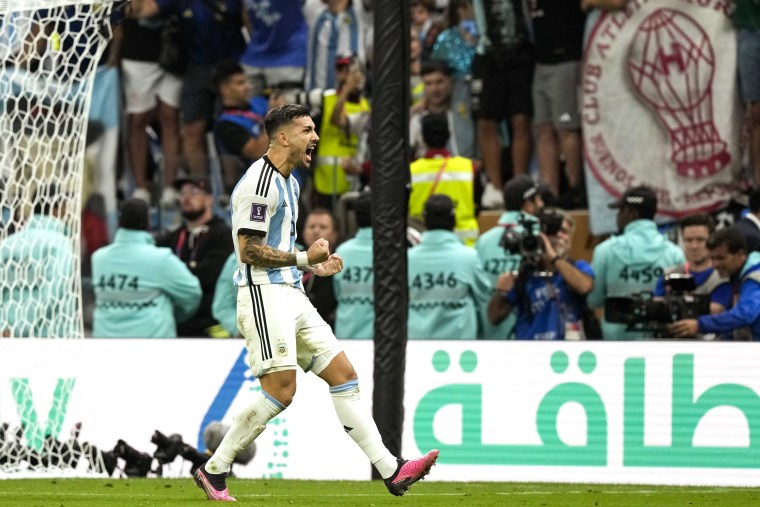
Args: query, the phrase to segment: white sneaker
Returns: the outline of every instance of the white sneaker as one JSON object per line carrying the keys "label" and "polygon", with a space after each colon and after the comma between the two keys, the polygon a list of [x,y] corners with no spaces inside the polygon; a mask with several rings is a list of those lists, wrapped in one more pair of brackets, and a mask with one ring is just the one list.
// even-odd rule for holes
{"label": "white sneaker", "polygon": [[174,187],[169,186],[163,188],[160,203],[162,208],[173,208],[177,207],[179,197],[178,193]]}
{"label": "white sneaker", "polygon": [[498,189],[489,182],[486,185],[482,194],[481,201],[481,206],[485,209],[504,209],[504,197],[502,191]]}
{"label": "white sneaker", "polygon": [[151,194],[147,189],[143,188],[136,188],[132,194],[132,198],[141,200],[150,205],[151,203]]}

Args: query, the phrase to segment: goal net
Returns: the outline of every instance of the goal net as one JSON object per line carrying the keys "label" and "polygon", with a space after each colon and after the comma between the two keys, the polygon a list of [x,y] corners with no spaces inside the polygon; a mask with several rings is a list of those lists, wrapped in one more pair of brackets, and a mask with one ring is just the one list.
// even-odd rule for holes
{"label": "goal net", "polygon": [[[7,338],[83,338],[80,259],[81,201],[88,114],[95,72],[111,33],[110,17],[115,0],[0,0],[0,336]],[[17,410],[0,411],[0,472],[86,466],[90,460],[100,467],[103,460],[90,448],[84,448],[76,442],[78,430],[64,424],[64,414],[52,409],[49,415],[35,409],[30,391],[35,379],[14,379],[12,388]],[[73,386],[64,381],[55,390],[51,406],[56,407],[70,395]]]}
{"label": "goal net", "polygon": [[79,264],[81,199],[87,119],[95,70],[111,32],[109,20],[112,2],[101,0],[0,0],[0,180],[0,290],[3,296],[0,311],[0,333],[6,337],[78,338],[83,336],[80,269]]}

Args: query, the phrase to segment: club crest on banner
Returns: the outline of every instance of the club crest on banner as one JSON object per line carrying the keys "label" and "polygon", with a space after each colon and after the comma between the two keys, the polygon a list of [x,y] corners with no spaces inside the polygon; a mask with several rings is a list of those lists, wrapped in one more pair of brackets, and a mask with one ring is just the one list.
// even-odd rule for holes
{"label": "club crest on banner", "polygon": [[629,2],[625,11],[602,15],[592,29],[587,42],[582,85],[582,111],[586,162],[594,179],[611,197],[618,198],[628,187],[644,184],[651,186],[658,195],[658,212],[662,215],[677,218],[699,211],[715,210],[725,204],[732,195],[734,175],[740,164],[739,143],[741,112],[736,81],[736,36],[728,15],[726,2],[715,0],[692,2],[662,0],[657,2]]}

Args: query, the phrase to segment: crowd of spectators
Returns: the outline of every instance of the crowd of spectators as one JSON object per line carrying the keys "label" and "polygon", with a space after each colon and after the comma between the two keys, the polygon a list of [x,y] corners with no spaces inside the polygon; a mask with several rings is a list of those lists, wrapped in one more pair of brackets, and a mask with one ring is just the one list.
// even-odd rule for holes
{"label": "crowd of spectators", "polygon": [[[223,184],[218,193],[228,195],[237,178],[267,143],[260,121],[269,107],[284,100],[308,102],[317,115],[321,141],[309,185],[310,204],[333,209],[337,198],[349,190],[360,190],[367,182],[371,158],[368,148],[372,66],[372,3],[360,0],[284,0],[277,2],[226,0],[189,2],[187,9],[175,0],[135,0],[126,11],[126,18],[116,25],[112,50],[122,69],[128,121],[128,160],[132,182],[124,187],[135,197],[169,207],[177,200],[172,182],[182,170],[193,177],[207,177],[215,164],[209,161],[209,154],[219,154]],[[447,114],[450,136],[445,148],[452,155],[473,159],[479,168],[474,206],[501,209],[501,186],[510,176],[528,173],[533,159],[546,189],[564,208],[581,207],[585,204],[576,88],[582,52],[585,12],[591,8],[620,9],[626,0],[589,0],[582,2],[541,2],[461,0],[446,2],[411,1],[411,77],[410,146],[414,158],[423,158],[429,149],[422,136],[422,118],[431,112]],[[147,177],[147,126],[159,131],[164,160],[160,182],[151,187]],[[165,63],[166,46],[180,45],[182,65],[170,66]],[[165,37],[167,25],[176,28],[178,38]],[[214,132],[212,144],[205,134]]]}
{"label": "crowd of spectators", "polygon": [[[575,223],[565,211],[586,207],[577,85],[583,56],[583,40],[589,10],[625,10],[627,0],[448,0],[411,0],[409,144],[409,224],[421,231],[421,241],[409,250],[410,338],[557,339],[592,338],[633,339],[653,337],[630,323],[609,321],[608,302],[644,292],[668,301],[667,277],[675,273],[705,280],[716,250],[736,262],[722,269],[714,314],[733,313],[733,319],[698,320],[670,328],[681,337],[712,333],[720,338],[739,326],[757,330],[757,304],[738,305],[743,293],[754,294],[760,219],[760,199],[756,190],[749,201],[749,212],[736,224],[737,237],[722,238],[712,223],[683,222],[669,239],[654,222],[658,197],[647,187],[630,188],[616,204],[619,234],[597,245],[589,262],[567,257]],[[141,298],[154,296],[176,319],[176,331],[150,330],[164,336],[222,337],[239,335],[234,315],[235,296],[229,272],[234,256],[225,205],[236,182],[269,145],[262,121],[269,108],[284,102],[305,102],[314,112],[320,140],[311,168],[293,173],[302,189],[299,236],[305,245],[323,236],[345,257],[345,270],[334,279],[304,280],[305,290],[339,338],[371,338],[372,293],[370,181],[373,49],[371,0],[133,0],[115,25],[108,63],[121,67],[126,120],[124,194],[129,194],[111,251],[128,236],[149,244],[136,200],[163,209],[175,209],[183,221],[175,230],[156,232],[155,245],[168,247],[199,282],[203,295],[195,302],[189,284],[181,301],[165,286],[147,296],[105,286],[96,291],[95,335],[120,335],[97,321],[104,311],[144,305]],[[760,184],[760,6],[748,0],[736,0],[734,17],[739,41],[738,77],[747,112],[748,150],[757,188]],[[357,236],[339,237],[345,202],[352,202]],[[157,131],[163,156],[161,167],[150,167],[150,129]],[[477,215],[487,209],[502,211],[495,228],[480,232]],[[536,241],[535,251],[524,251],[525,235]],[[113,298],[129,298],[129,305],[115,305]],[[102,267],[107,250],[94,257]],[[699,224],[699,238],[686,238]],[[547,231],[552,215],[559,226]],[[509,249],[510,237],[520,248]]]}
{"label": "crowd of spectators", "polygon": [[[646,187],[632,188],[616,204],[619,234],[596,246],[590,263],[567,256],[574,229],[573,217],[561,210],[586,207],[577,87],[588,10],[624,10],[627,0],[549,1],[411,0],[409,225],[421,231],[409,253],[410,338],[563,339],[632,339],[653,336],[649,328],[608,320],[606,302],[643,292],[667,301],[670,296],[666,277],[689,273],[701,284],[714,272],[706,246],[715,224],[694,227],[703,217],[688,217],[676,233],[684,249],[661,233],[654,221],[658,198]],[[368,190],[371,167],[372,3],[360,0],[193,1],[180,17],[174,0],[135,0],[123,28],[122,59],[130,134],[129,155],[136,197],[171,206],[179,191],[184,225],[157,241],[171,247],[192,271],[211,263],[202,276],[203,296],[194,329],[179,323],[180,336],[237,336],[233,312],[235,300],[223,262],[231,263],[223,220],[213,217],[209,173],[214,164],[199,159],[218,153],[221,205],[249,164],[261,156],[268,142],[262,123],[268,109],[285,101],[305,102],[313,109],[321,140],[311,170],[295,173],[303,191],[299,236],[304,245],[325,236],[345,257],[346,269],[334,279],[304,279],[304,287],[314,305],[341,338],[372,337],[371,313],[371,213]],[[180,72],[162,70],[160,53],[136,50],[134,30],[155,36],[167,20],[178,24],[188,61]],[[755,76],[742,61],[756,38],[760,14],[739,0],[736,17],[740,40],[739,70],[743,96],[752,114],[758,99],[749,90]],[[161,133],[161,144],[171,162],[164,165],[164,187],[159,195],[146,195],[144,128],[152,121]],[[743,251],[757,250],[757,194],[737,226],[749,243]],[[338,222],[347,218],[340,200],[365,190],[355,202],[356,238],[340,238]],[[734,307],[726,278],[708,286],[714,314]],[[503,210],[495,228],[480,235],[477,216],[483,209]],[[219,255],[197,257],[204,242],[213,244]],[[536,252],[521,250],[526,232],[536,240]],[[204,199],[202,217],[189,203],[197,194]],[[755,115],[749,114],[750,143],[756,142]],[[219,230],[210,240],[208,225]],[[183,170],[191,177],[174,181]]]}

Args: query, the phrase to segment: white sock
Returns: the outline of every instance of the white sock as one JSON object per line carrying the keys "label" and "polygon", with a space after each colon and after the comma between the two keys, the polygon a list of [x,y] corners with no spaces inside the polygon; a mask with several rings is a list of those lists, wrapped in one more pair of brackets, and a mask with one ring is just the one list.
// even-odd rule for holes
{"label": "white sock", "polygon": [[384,479],[392,476],[397,468],[397,460],[384,445],[380,434],[375,423],[365,405],[361,401],[358,380],[353,380],[341,385],[332,387],[330,389],[336,413],[341,423],[348,434],[359,446]]}
{"label": "white sock", "polygon": [[268,422],[282,412],[286,407],[270,396],[262,389],[256,396],[254,402],[234,417],[233,423],[213,455],[204,466],[209,473],[216,474],[229,472],[232,463],[237,455],[254,441],[264,430]]}

